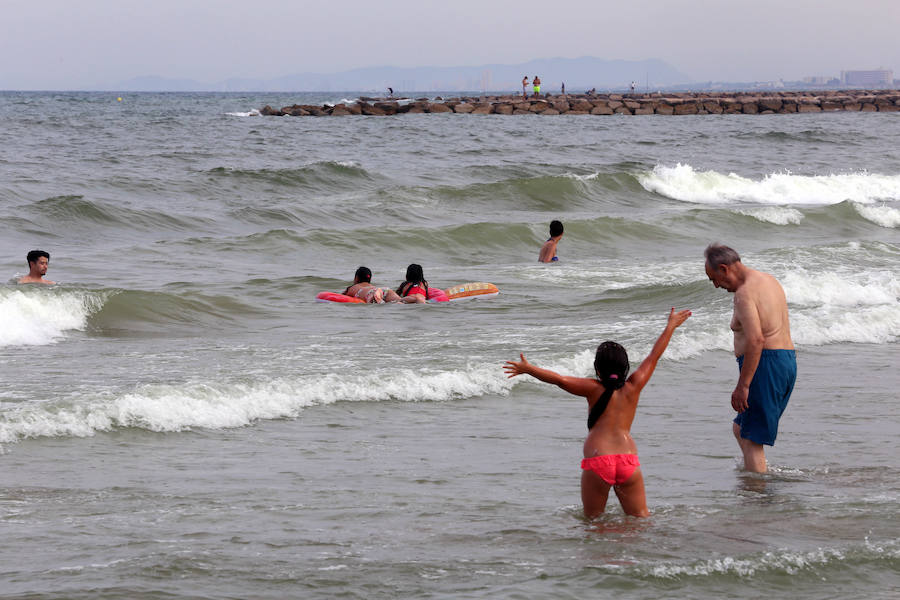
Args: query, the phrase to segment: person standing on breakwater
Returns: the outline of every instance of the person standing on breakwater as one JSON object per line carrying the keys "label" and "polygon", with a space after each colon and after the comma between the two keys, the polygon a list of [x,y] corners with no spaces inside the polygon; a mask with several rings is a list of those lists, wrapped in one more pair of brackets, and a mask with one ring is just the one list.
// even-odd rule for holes
{"label": "person standing on breakwater", "polygon": [[556,252],[557,246],[563,235],[563,224],[557,220],[552,220],[549,229],[550,236],[547,241],[543,244],[539,254],[539,262],[545,263],[559,261]]}
{"label": "person standing on breakwater", "polygon": [[400,298],[400,301],[404,303],[426,303],[428,296],[428,283],[424,278],[422,266],[414,263],[409,265],[406,272],[405,281],[397,288],[396,293]]}
{"label": "person standing on breakwater", "polygon": [[634,373],[628,378],[629,362],[625,349],[616,342],[606,341],[597,348],[594,364],[596,379],[567,376],[532,365],[520,352],[520,361],[507,361],[503,368],[510,378],[522,374],[530,375],[541,381],[555,385],[573,395],[586,397],[589,407],[588,426],[589,432],[583,446],[581,493],[585,516],[592,518],[604,513],[610,488],[614,489],[626,515],[644,517],[649,516],[643,479],[635,443],[630,433],[640,394],[652,375],[676,328],[692,316],[689,310],[677,312],[672,308],[669,314],[667,324],[648,355]]}
{"label": "person standing on breakwater", "polygon": [[399,302],[400,298],[394,291],[389,288],[378,288],[371,283],[372,274],[371,270],[364,266],[361,266],[356,270],[353,282],[349,287],[344,290],[343,294],[364,300],[369,303]]}
{"label": "person standing on breakwater", "polygon": [[565,84],[566,83],[562,82],[561,87],[561,95],[565,96],[566,95],[565,90]]}
{"label": "person standing on breakwater", "polygon": [[18,284],[34,283],[51,285],[56,283],[43,278],[49,267],[50,254],[42,250],[33,250],[28,252],[26,258],[29,268],[29,274],[19,278]]}
{"label": "person standing on breakwater", "polygon": [[788,308],[783,288],[772,275],[745,267],[735,249],[719,244],[710,244],[704,252],[706,273],[716,288],[723,288],[734,294],[734,310],[730,326],[734,336],[734,351],[740,370],[739,378],[731,397],[732,407],[738,414],[733,423],[732,430],[742,451],[746,471],[762,473],[767,470],[764,445],[774,445],[779,421],[786,407],[795,383],[797,371],[796,356],[790,333]]}
{"label": "person standing on breakwater", "polygon": [[539,77],[535,75],[532,82],[533,86],[533,97],[539,97],[541,88],[541,81]]}
{"label": "person standing on breakwater", "polygon": [[527,87],[529,83],[528,78],[527,76],[524,76],[522,82],[523,98],[527,98]]}

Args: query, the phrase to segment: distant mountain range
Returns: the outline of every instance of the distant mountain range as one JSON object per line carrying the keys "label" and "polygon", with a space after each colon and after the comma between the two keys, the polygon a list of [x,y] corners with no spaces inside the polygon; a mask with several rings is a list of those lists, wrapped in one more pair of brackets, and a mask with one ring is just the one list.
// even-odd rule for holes
{"label": "distant mountain range", "polygon": [[91,88],[96,90],[141,91],[288,92],[317,91],[325,92],[338,91],[383,92],[392,87],[395,93],[437,91],[520,91],[522,77],[527,76],[530,80],[536,75],[540,76],[544,92],[557,92],[564,81],[567,91],[575,92],[597,87],[597,91],[627,87],[634,81],[638,89],[661,87],[690,83],[690,78],[662,60],[652,59],[638,61],[608,60],[592,57],[583,57],[574,59],[561,58],[539,59],[512,65],[495,64],[461,67],[368,67],[328,74],[316,73],[302,73],[271,79],[233,78],[214,83],[150,76],[138,77],[113,85],[98,85]]}

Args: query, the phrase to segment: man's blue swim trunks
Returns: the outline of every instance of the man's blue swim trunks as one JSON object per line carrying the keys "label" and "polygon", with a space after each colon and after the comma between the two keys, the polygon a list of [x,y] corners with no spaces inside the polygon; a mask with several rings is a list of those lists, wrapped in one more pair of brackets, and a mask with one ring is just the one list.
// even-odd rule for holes
{"label": "man's blue swim trunks", "polygon": [[[737,415],[734,421],[740,428],[741,437],[759,444],[774,445],[779,420],[787,405],[796,379],[797,370],[795,350],[785,349],[763,349],[758,366],[750,385],[747,410]],[[744,357],[737,357],[738,367],[742,367]]]}

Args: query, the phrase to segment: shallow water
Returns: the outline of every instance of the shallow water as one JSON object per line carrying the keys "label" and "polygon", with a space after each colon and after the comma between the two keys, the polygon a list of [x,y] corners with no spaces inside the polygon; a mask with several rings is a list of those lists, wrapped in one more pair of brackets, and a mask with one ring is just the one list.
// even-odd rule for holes
{"label": "shallow water", "polygon": [[[35,246],[50,251],[53,289],[0,285],[0,532],[0,596],[29,598],[314,597],[575,597],[604,592],[631,598],[755,596],[775,590],[800,598],[893,597],[899,560],[897,455],[900,273],[900,119],[891,114],[658,117],[513,117],[454,115],[304,119],[238,116],[265,104],[291,104],[299,98],[205,94],[138,94],[117,102],[104,94],[1,94],[0,264],[10,279],[25,272],[24,253]],[[647,521],[625,518],[615,500],[601,519],[588,523],[580,515],[579,464],[586,414],[584,402],[542,384],[505,377],[499,366],[521,352],[542,366],[587,376],[597,342],[616,338],[638,363],[661,330],[669,306],[691,308],[695,315],[678,331],[642,399],[634,429],[653,515]],[[716,239],[735,246],[749,265],[774,273],[786,288],[800,375],[765,477],[740,472],[728,398],[738,370],[729,350],[730,295],[709,285],[702,267],[702,247]],[[313,302],[317,291],[344,289],[358,264],[368,265],[381,285],[397,285],[410,261],[422,264],[432,286],[490,280],[502,290],[495,299],[427,306],[338,306]],[[566,223],[558,265],[534,262],[550,219]]]}

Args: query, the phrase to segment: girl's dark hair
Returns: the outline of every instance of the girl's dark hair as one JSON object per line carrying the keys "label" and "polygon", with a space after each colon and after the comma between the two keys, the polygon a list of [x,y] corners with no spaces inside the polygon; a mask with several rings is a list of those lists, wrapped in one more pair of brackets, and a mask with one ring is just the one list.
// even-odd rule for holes
{"label": "girl's dark hair", "polygon": [[594,365],[597,376],[604,389],[603,393],[591,409],[588,419],[588,429],[590,430],[605,410],[614,391],[624,386],[630,366],[626,350],[619,343],[607,341],[598,346],[595,357]]}
{"label": "girl's dark hair", "polygon": [[427,298],[428,285],[424,278],[423,269],[421,265],[413,263],[408,266],[406,273],[405,281],[397,288],[396,292],[402,297],[409,294],[404,293],[404,289],[408,289],[412,287],[416,284],[423,284]]}
{"label": "girl's dark hair", "polygon": [[619,389],[624,385],[630,366],[627,353],[624,347],[614,341],[606,341],[598,346],[595,357],[594,366],[598,378],[605,388]]}

